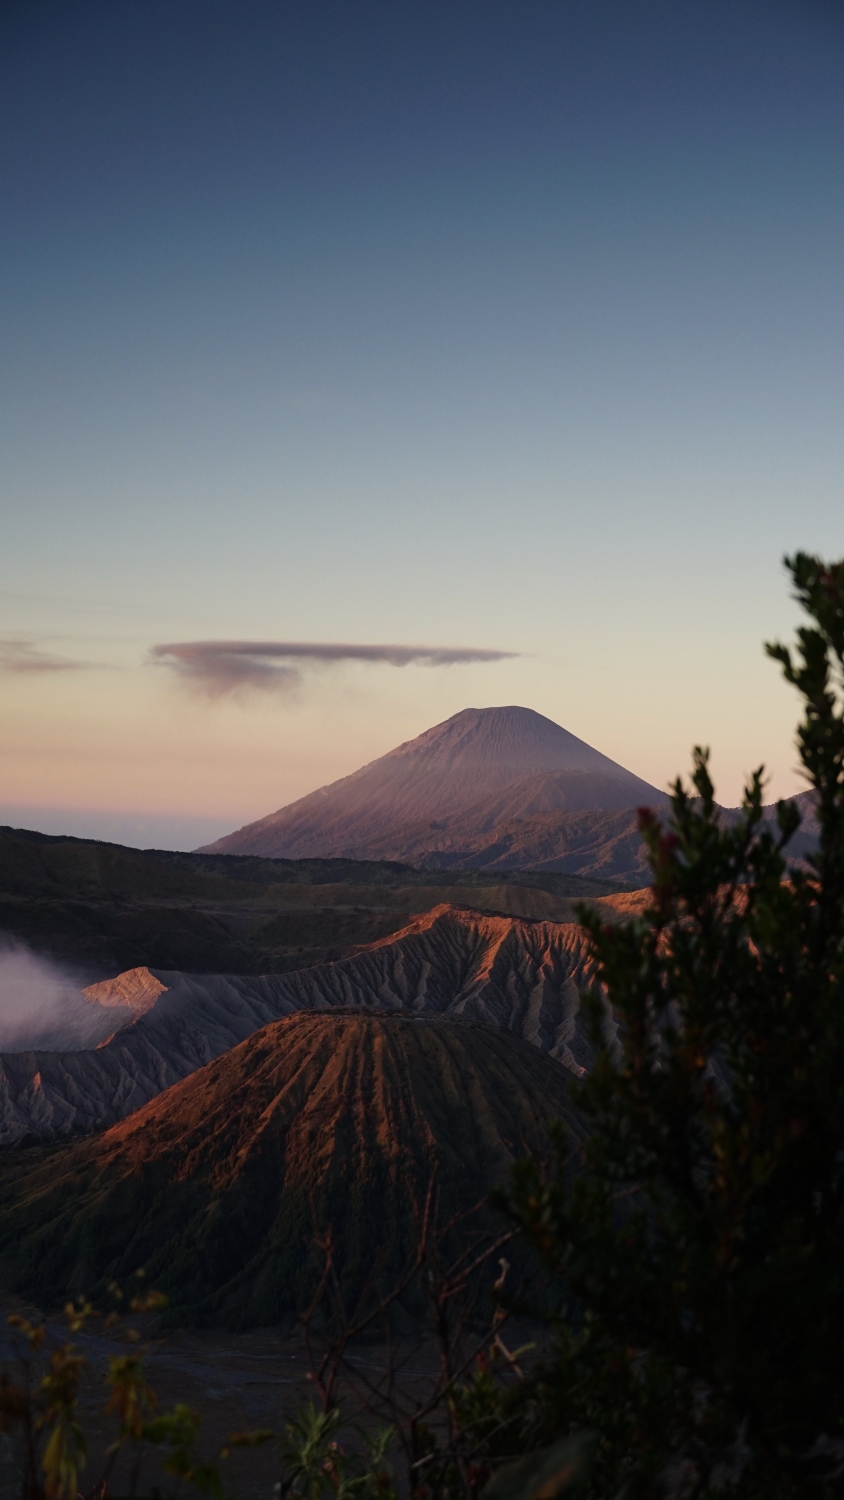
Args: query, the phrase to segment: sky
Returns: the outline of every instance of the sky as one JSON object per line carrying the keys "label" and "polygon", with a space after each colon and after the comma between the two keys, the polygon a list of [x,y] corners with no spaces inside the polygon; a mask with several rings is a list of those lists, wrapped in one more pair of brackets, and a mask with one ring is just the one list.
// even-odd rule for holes
{"label": "sky", "polygon": [[828,0],[475,0],[5,0],[0,26],[0,822],[189,849],[341,776],[463,708],[513,703],[539,710],[660,788],[688,767],[693,744],[711,745],[718,800],[735,804],[746,772],[765,762],[772,797],[800,789],[793,739],[798,704],[761,643],[790,636],[797,620],[781,558],[797,548],[844,556],[844,10]]}

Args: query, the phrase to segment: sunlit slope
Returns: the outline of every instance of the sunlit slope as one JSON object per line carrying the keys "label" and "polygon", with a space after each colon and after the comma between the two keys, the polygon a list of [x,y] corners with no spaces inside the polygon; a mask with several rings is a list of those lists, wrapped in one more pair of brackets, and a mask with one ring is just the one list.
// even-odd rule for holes
{"label": "sunlit slope", "polygon": [[330,855],[400,859],[410,837],[414,857],[422,852],[424,824],[434,837],[450,819],[469,823],[473,838],[510,819],[554,812],[628,809],[665,800],[662,793],[548,719],[526,708],[510,707],[465,710],[350,775],[216,842],[208,848],[230,853],[296,856]]}
{"label": "sunlit slope", "polygon": [[[401,849],[403,857],[429,869],[483,872],[486,879],[507,879],[510,871],[552,872],[626,886],[647,884],[649,877],[646,848],[639,832],[637,810],[632,807],[595,807],[573,811],[535,810],[491,819],[487,805],[442,820],[435,826],[418,822],[400,829],[391,848]],[[530,778],[547,782],[550,778]]]}
{"label": "sunlit slope", "polygon": [[156,969],[149,979],[165,987],[147,1011],[95,1051],[54,1053],[23,1052],[0,1057],[0,1141],[13,1142],[31,1133],[43,1137],[108,1127],[269,1022],[293,1012],[352,1007],[465,1017],[495,1023],[552,1055],[577,1074],[589,1063],[590,1049],[580,1009],[579,990],[593,977],[585,933],[578,925],[484,915],[466,908],[440,905],[391,938],[368,946],[352,958],[286,974],[262,976],[193,975]]}
{"label": "sunlit slope", "polygon": [[321,1013],[296,1015],[268,1026],[100,1137],[59,1147],[19,1149],[0,1155],[0,1248],[6,1284],[40,1301],[61,1302],[74,1291],[98,1293],[109,1279],[123,1280],[143,1265],[151,1283],[171,1295],[176,1311],[239,1325],[272,1322],[308,1303],[319,1266],[311,1254],[313,1223],[332,1228],[341,1283],[352,1297],[374,1269],[394,1275],[415,1244],[414,1203],[420,1204],[436,1167],[443,1218],[478,1201],[524,1154],[545,1151],[550,1123],[564,1116],[577,1128],[566,1099],[570,1074],[554,1059],[511,1033],[470,1021]]}

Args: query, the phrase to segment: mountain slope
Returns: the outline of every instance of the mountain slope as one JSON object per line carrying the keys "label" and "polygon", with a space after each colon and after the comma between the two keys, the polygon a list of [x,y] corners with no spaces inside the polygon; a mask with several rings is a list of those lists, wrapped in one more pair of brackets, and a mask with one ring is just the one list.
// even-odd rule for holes
{"label": "mountain slope", "polygon": [[482,827],[515,815],[538,799],[554,809],[619,808],[663,801],[665,795],[540,714],[524,708],[513,706],[487,709],[467,709],[357,771],[208,846],[208,851],[293,857],[339,855],[356,858],[360,851],[400,847],[400,829],[426,822],[435,825],[452,816],[470,817]]}
{"label": "mountain slope", "polygon": [[389,843],[376,839],[372,847],[401,850],[404,859],[416,861],[420,870],[436,870],[492,872],[513,871],[550,872],[619,884],[644,886],[650,879],[645,846],[639,833],[637,809],[629,807],[618,810],[539,811],[504,817],[493,823],[471,811],[438,821],[417,823],[393,830]]}
{"label": "mountain slope", "polygon": [[[138,967],[234,974],[279,973],[345,957],[358,947],[394,933],[408,919],[443,901],[469,902],[480,909],[555,917],[554,903],[543,896],[598,896],[613,889],[612,882],[594,882],[566,875],[520,875],[506,883],[521,890],[503,891],[499,875],[485,881],[473,872],[426,874],[405,864],[341,860],[281,860],[229,855],[139,851],[95,842],[0,828],[0,932],[72,970],[75,986]],[[33,1034],[28,1046],[47,1046]]]}
{"label": "mountain slope", "polygon": [[421,1202],[436,1166],[443,1222],[459,1208],[468,1208],[505,1178],[516,1158],[545,1150],[550,1122],[563,1116],[577,1129],[567,1102],[568,1073],[556,1061],[510,1033],[470,1022],[322,1013],[296,1016],[270,1025],[99,1138],[63,1146],[7,1151],[0,1156],[0,1250],[9,1284],[40,1301],[60,1302],[77,1290],[96,1295],[110,1279],[124,1280],[143,1264],[151,1283],[172,1297],[176,1316],[216,1317],[236,1326],[272,1322],[308,1303],[319,1268],[309,1252],[312,1238],[311,1202],[319,1225],[331,1225],[342,1286],[353,1298],[374,1269],[394,1276],[415,1246],[414,1201]]}
{"label": "mountain slope", "polygon": [[[591,980],[585,932],[578,925],[482,915],[469,909],[440,905],[389,939],[369,945],[352,958],[286,974],[268,976],[194,975],[161,971],[137,976],[133,987],[124,976],[117,977],[115,998],[164,986],[151,1008],[94,1051],[6,1053],[0,1057],[0,1142],[10,1143],[32,1134],[47,1139],[72,1132],[90,1132],[113,1124],[268,1023],[293,1012],[353,1007],[468,1017],[507,1028],[579,1073],[591,1056],[579,1009],[579,989]],[[97,986],[101,1003],[107,986]]]}
{"label": "mountain slope", "polygon": [[[568,806],[560,811],[543,810],[542,803],[552,778],[534,778],[530,798],[524,785],[525,801],[519,813],[499,819],[479,815],[477,810],[443,820],[435,829],[428,823],[405,827],[394,834],[394,848],[424,869],[439,869],[459,873],[528,870],[536,876],[543,872],[642,887],[652,880],[645,847],[638,830],[638,816],[635,808],[612,810],[609,797],[604,808],[589,811]],[[802,866],[817,847],[818,828],[812,793],[799,793],[794,799],[804,820],[788,846],[789,858]],[[720,810],[723,821],[734,822],[739,815],[738,808]],[[776,804],[765,807],[766,821],[775,820]]]}

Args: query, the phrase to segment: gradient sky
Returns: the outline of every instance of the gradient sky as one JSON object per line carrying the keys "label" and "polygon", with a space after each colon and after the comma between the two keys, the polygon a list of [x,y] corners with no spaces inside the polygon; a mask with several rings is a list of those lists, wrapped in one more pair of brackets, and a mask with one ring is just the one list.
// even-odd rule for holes
{"label": "gradient sky", "polygon": [[[687,766],[692,743],[711,743],[720,800],[737,801],[744,772],[764,760],[774,795],[798,789],[792,737],[797,704],[760,645],[795,625],[780,557],[797,547],[844,555],[844,11],[822,0],[463,2],[459,0],[107,0],[8,0],[0,12],[0,694],[0,819],[29,826],[190,847],[344,774],[464,707],[517,702],[541,711],[658,786]],[[218,640],[453,647],[515,655],[464,662],[307,659],[267,684],[204,682],[154,646]]]}

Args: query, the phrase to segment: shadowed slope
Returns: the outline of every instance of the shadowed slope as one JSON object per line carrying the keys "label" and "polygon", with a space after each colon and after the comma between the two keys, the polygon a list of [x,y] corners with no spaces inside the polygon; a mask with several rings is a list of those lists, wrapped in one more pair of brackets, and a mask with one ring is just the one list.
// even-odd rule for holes
{"label": "shadowed slope", "polygon": [[[543,716],[525,708],[511,707],[465,710],[350,775],[208,846],[210,850],[229,853],[296,856],[350,854],[401,845],[400,831],[421,822],[470,815],[479,826],[488,826],[491,815],[499,821],[519,814],[520,809],[538,800],[556,808],[621,808],[665,800],[662,793]],[[503,789],[513,787],[512,798]]]}
{"label": "shadowed slope", "polygon": [[68,1145],[5,1151],[0,1158],[0,1246],[8,1283],[35,1299],[59,1301],[75,1290],[95,1291],[111,1278],[123,1279],[143,1264],[152,1283],[171,1296],[177,1309],[242,1325],[274,1321],[308,1301],[318,1268],[310,1256],[312,1200],[319,1224],[332,1226],[343,1287],[354,1296],[376,1264],[394,1275],[415,1243],[414,1211],[436,1166],[444,1216],[476,1203],[527,1152],[544,1152],[551,1120],[567,1115],[567,1073],[559,1063],[511,1034],[476,1023],[325,1013],[294,1016],[268,1026],[99,1138]]}
{"label": "shadowed slope", "polygon": [[394,932],[406,919],[448,899],[519,915],[557,917],[543,897],[606,894],[614,886],[566,875],[509,876],[505,891],[498,875],[486,880],[473,871],[424,873],[399,863],[317,859],[298,861],[226,855],[139,851],[87,841],[0,828],[0,931],[71,968],[79,985],[137,967],[232,974],[280,973],[342,958],[354,949]]}
{"label": "shadowed slope", "polygon": [[[269,1022],[294,1011],[356,1007],[472,1017],[508,1028],[578,1072],[589,1063],[590,1051],[579,1012],[579,991],[592,977],[584,930],[575,924],[535,921],[485,915],[463,908],[440,905],[392,937],[366,947],[353,958],[287,974],[266,976],[194,975],[157,970],[147,978],[166,987],[148,1011],[94,1052],[25,1052],[0,1056],[0,1141],[10,1142],[32,1133],[44,1138],[109,1126]],[[114,983],[121,996],[131,985],[123,975]],[[131,982],[143,990],[142,975]]]}

